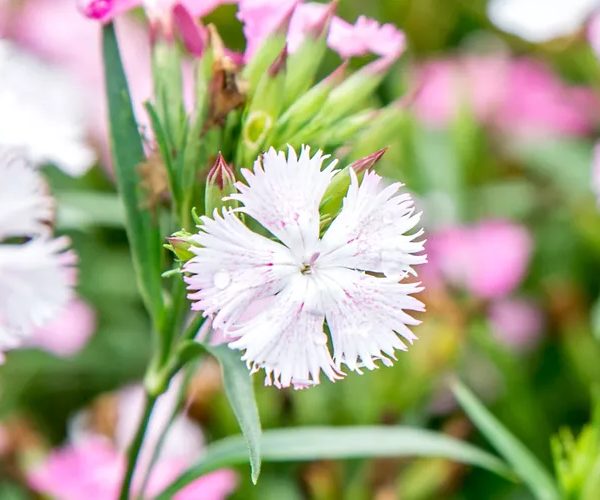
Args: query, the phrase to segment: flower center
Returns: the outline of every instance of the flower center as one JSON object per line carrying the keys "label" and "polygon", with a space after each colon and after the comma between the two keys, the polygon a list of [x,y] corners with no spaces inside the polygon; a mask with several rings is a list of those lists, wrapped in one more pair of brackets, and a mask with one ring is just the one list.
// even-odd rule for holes
{"label": "flower center", "polygon": [[303,275],[307,275],[312,274],[315,263],[320,254],[319,252],[315,252],[309,259],[300,266],[300,271]]}

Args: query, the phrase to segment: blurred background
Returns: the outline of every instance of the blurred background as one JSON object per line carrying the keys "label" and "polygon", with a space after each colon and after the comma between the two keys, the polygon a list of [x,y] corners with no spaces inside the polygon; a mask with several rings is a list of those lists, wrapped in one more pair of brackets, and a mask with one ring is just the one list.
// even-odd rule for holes
{"label": "blurred background", "polygon": [[[264,387],[256,376],[260,415],[265,428],[311,425],[406,424],[434,429],[486,446],[456,404],[446,384],[457,373],[537,456],[551,467],[550,437],[564,426],[577,430],[590,419],[593,387],[600,382],[600,214],[600,164],[594,166],[594,146],[600,123],[600,22],[593,17],[598,1],[537,0],[340,0],[338,15],[352,22],[361,14],[396,25],[406,32],[408,49],[378,91],[379,104],[397,103],[397,113],[376,133],[360,135],[349,156],[360,157],[384,145],[390,148],[377,167],[384,176],[404,182],[423,210],[430,263],[422,271],[427,309],[416,332],[420,340],[392,366],[299,392]],[[42,332],[32,348],[10,352],[0,370],[0,498],[34,498],[23,473],[31,459],[64,441],[83,407],[105,423],[116,404],[109,393],[141,380],[149,355],[149,325],[135,286],[119,204],[115,198],[107,142],[98,24],[81,17],[73,0],[0,0],[0,144],[27,145],[42,161],[58,204],[57,231],[70,235],[80,260],[79,303],[51,332]],[[232,499],[329,499],[530,498],[524,488],[486,472],[434,459],[266,464],[258,487],[251,486],[246,467],[240,467]],[[237,433],[239,428],[224,396],[217,364],[206,358],[192,378],[188,396],[187,416],[201,427],[205,441]],[[126,65],[136,100],[140,103],[150,92],[148,43],[141,14],[135,13],[119,20]],[[225,5],[208,16],[232,50],[244,50],[242,30],[233,5]],[[321,70],[325,76],[341,62],[332,51]]]}

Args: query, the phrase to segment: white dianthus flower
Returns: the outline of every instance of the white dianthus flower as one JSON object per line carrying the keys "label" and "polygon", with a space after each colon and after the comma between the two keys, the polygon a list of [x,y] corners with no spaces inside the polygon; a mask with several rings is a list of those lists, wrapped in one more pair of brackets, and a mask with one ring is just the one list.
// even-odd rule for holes
{"label": "white dianthus flower", "polygon": [[[213,327],[222,330],[231,347],[245,351],[242,358],[254,372],[264,368],[268,385],[299,388],[318,383],[321,371],[332,381],[343,377],[342,365],[359,373],[362,367],[374,369],[377,359],[390,366],[397,350],[405,350],[416,338],[408,327],[419,323],[406,311],[423,311],[423,303],[410,295],[421,291],[419,284],[399,282],[407,275],[415,274],[412,265],[424,263],[423,241],[416,241],[423,231],[411,232],[419,222],[411,196],[399,193],[400,182],[385,187],[380,176],[373,172],[366,172],[361,183],[350,168],[351,182],[341,210],[321,237],[319,205],[337,170],[334,162],[321,170],[325,156],[318,152],[310,158],[309,147],[303,147],[299,158],[291,147],[288,155],[271,149],[255,162],[253,171],[242,170],[247,183],[236,183],[238,192],[230,197],[240,202],[240,208],[213,214],[215,218],[203,217],[192,248],[195,255],[185,266],[193,308],[213,318]],[[235,212],[245,213],[247,222],[258,229],[264,228],[266,236],[245,226]]]}
{"label": "white dianthus flower", "polygon": [[75,278],[76,255],[68,249],[69,241],[66,237],[51,239],[48,223],[52,217],[53,203],[41,175],[21,157],[5,151],[0,153],[0,357],[2,351],[20,346],[26,338],[34,333],[36,328],[42,326],[56,317],[72,297]]}

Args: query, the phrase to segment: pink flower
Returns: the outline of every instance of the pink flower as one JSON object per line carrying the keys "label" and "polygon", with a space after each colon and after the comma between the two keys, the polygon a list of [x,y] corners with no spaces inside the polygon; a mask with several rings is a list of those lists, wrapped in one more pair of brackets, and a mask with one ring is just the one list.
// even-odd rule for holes
{"label": "pink flower", "polygon": [[467,105],[478,120],[482,122],[489,121],[504,99],[506,84],[506,68],[508,60],[501,58],[488,58],[472,56],[468,56],[460,59],[442,59],[430,61],[417,68],[416,75],[418,93],[414,102],[414,109],[420,118],[431,125],[444,126],[451,122],[459,111],[461,106]]}
{"label": "pink flower", "polygon": [[456,115],[462,106],[467,106],[479,122],[486,124],[512,136],[522,135],[559,134],[580,135],[591,131],[600,114],[599,101],[589,88],[568,86],[540,62],[528,58],[509,59],[501,54],[487,57],[465,56],[454,59],[443,59],[431,61],[416,69],[416,86],[419,90],[414,103],[415,112],[421,119],[434,126],[447,126]]}
{"label": "pink flower", "polygon": [[[292,53],[298,48],[306,36],[319,27],[324,27],[332,11],[332,5],[313,3],[302,4],[300,0],[239,0],[239,18],[244,24],[244,32],[247,40],[246,59],[252,56],[265,38],[284,22],[287,17],[291,16],[288,37],[288,49]],[[392,59],[399,57],[405,48],[405,35],[391,24],[380,25],[377,21],[360,15],[355,24],[351,24],[336,16],[332,16],[327,43],[343,58],[373,54]]]}
{"label": "pink flower", "polygon": [[532,240],[525,227],[507,221],[489,220],[473,226],[454,227],[440,232],[432,236],[428,243],[428,252],[431,264],[437,268],[448,283],[464,288],[476,296],[486,299],[498,298],[507,295],[519,285],[526,272],[532,248]]}
{"label": "pink flower", "polygon": [[[118,393],[115,437],[112,441],[88,429],[89,415],[84,412],[75,418],[70,441],[63,447],[53,451],[35,467],[27,472],[29,484],[35,490],[63,500],[79,500],[87,498],[98,500],[112,500],[116,499],[125,468],[125,453],[133,434],[142,409],[143,393],[141,386],[129,386]],[[200,456],[202,449],[202,435],[200,429],[182,413],[173,422],[147,486],[145,498],[153,498]],[[155,446],[176,402],[181,383],[181,379],[175,379],[167,393],[160,397],[149,425],[147,436],[139,460],[133,486],[134,494],[141,488],[142,473],[146,470]],[[232,470],[218,470],[202,476],[175,495],[174,500],[223,500],[235,489],[237,478]]]}
{"label": "pink flower", "polygon": [[339,18],[334,18],[331,25],[331,29],[328,39],[328,45],[344,58],[366,55],[370,53],[395,59],[400,56],[405,49],[406,42],[404,33],[399,30],[393,25],[388,23],[381,25],[375,20],[361,15],[353,25]]}
{"label": "pink flower", "polygon": [[587,38],[590,45],[593,50],[598,58],[600,58],[600,10],[591,17],[587,29]]}
{"label": "pink flower", "polygon": [[546,67],[542,63],[521,57],[510,64],[507,81],[508,85],[505,99],[494,120],[494,125],[505,131],[510,131],[514,134],[537,135],[543,134],[576,135],[586,134],[593,129],[594,122],[598,117],[598,101],[591,90],[581,87],[568,86],[562,82]]}
{"label": "pink flower", "polygon": [[81,299],[73,299],[70,303],[66,305],[61,314],[48,324],[36,331],[28,342],[28,345],[38,347],[50,352],[58,356],[65,357],[72,356],[81,350],[86,344],[96,327],[95,314],[89,305]]}
{"label": "pink flower", "polygon": [[267,36],[272,33],[288,19],[290,19],[299,0],[239,0],[238,5],[238,17],[243,24],[243,28],[246,42],[245,60],[250,59],[259,48]]}
{"label": "pink flower", "polygon": [[41,466],[34,469],[28,473],[28,480],[31,487],[36,490],[53,496],[62,500],[79,500],[83,499],[112,500],[118,497],[119,485],[125,469],[124,456],[117,452],[108,439],[95,436],[78,443],[69,445],[52,451]]}
{"label": "pink flower", "polygon": [[488,317],[492,331],[497,340],[509,347],[519,351],[524,351],[534,346],[539,340],[542,333],[544,322],[541,310],[533,301],[527,299],[507,298],[493,302],[490,306],[488,313]]}
{"label": "pink flower", "polygon": [[103,21],[109,21],[118,15],[142,4],[142,0],[77,0],[77,5],[80,11],[87,17]]}

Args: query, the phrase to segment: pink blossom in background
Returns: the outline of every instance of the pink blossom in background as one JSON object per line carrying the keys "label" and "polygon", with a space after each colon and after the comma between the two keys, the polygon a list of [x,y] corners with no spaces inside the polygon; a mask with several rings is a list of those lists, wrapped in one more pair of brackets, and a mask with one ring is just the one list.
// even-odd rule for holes
{"label": "pink blossom in background", "polygon": [[125,469],[124,455],[118,453],[108,439],[95,435],[75,444],[71,444],[52,451],[41,465],[28,472],[28,483],[34,490],[51,495],[62,500],[80,500],[84,499],[113,500],[118,497],[119,485]]}
{"label": "pink blossom in background", "polygon": [[540,339],[544,325],[544,321],[541,309],[534,301],[521,298],[505,298],[491,303],[488,312],[488,317],[492,332],[498,341],[505,345],[518,351],[524,351],[534,346]]}
{"label": "pink blossom in background", "polygon": [[[79,500],[87,498],[98,500],[112,500],[116,498],[125,468],[125,453],[134,433],[143,405],[143,388],[139,386],[129,386],[118,392],[117,399],[117,418],[114,441],[99,435],[89,428],[90,414],[83,412],[77,415],[71,427],[70,440],[64,447],[53,451],[43,460],[27,472],[29,484],[34,490],[65,500]],[[153,498],[202,455],[203,439],[200,428],[184,414],[180,414],[173,423],[148,483],[145,498]],[[160,397],[149,424],[147,435],[141,452],[133,487],[134,492],[141,487],[142,475],[150,462],[153,449],[176,403],[181,384],[181,378],[175,378],[167,392]],[[202,476],[175,495],[174,500],[223,500],[235,489],[237,481],[236,473],[225,468]]]}
{"label": "pink blossom in background", "polygon": [[245,56],[246,60],[252,57],[267,36],[283,23],[285,19],[291,15],[299,0],[239,0],[237,17],[243,24],[243,29],[246,40],[246,45]]}
{"label": "pink blossom in background", "polygon": [[339,18],[334,18],[331,25],[331,29],[328,39],[328,45],[344,58],[369,54],[375,54],[383,57],[398,58],[405,49],[406,42],[404,33],[399,30],[393,25],[389,23],[381,25],[375,20],[360,15],[353,25]]}
{"label": "pink blossom in background", "polygon": [[59,356],[66,357],[74,355],[82,349],[87,343],[89,339],[94,332],[96,325],[95,313],[87,303],[80,299],[75,299],[66,305],[61,314],[48,324],[37,330],[29,341],[27,345],[38,347]]}
{"label": "pink blossom in background", "polygon": [[110,20],[122,13],[141,5],[143,0],[77,0],[77,6],[82,13],[87,17],[105,22]]}
{"label": "pink blossom in background", "polygon": [[508,60],[502,57],[492,58],[473,56],[466,56],[458,59],[440,59],[427,62],[416,68],[415,78],[418,91],[413,106],[418,116],[428,124],[436,126],[445,126],[449,124],[459,111],[461,106],[467,105],[478,121],[485,122],[489,121],[504,99]]}
{"label": "pink blossom in background", "polygon": [[581,87],[569,86],[560,80],[550,69],[540,62],[524,58],[520,58],[512,61],[509,67],[507,94],[503,103],[494,119],[494,125],[505,131],[510,131],[514,134],[537,135],[543,134],[580,135],[590,132],[599,115],[599,103],[592,90]]}
{"label": "pink blossom in background", "polygon": [[431,263],[451,285],[462,287],[479,298],[489,299],[503,297],[511,292],[520,284],[526,273],[533,244],[531,236],[524,226],[501,220],[487,220],[472,226],[457,226],[443,230],[431,236],[427,244],[427,249]]}
{"label": "pink blossom in background", "polygon": [[594,52],[599,59],[600,57],[600,10],[591,17],[587,29],[587,36],[588,42]]}
{"label": "pink blossom in background", "polygon": [[[238,18],[244,23],[244,32],[247,42],[246,59],[252,56],[269,33],[279,26],[292,11],[288,36],[288,50],[293,53],[299,46],[310,31],[323,24],[325,19],[330,15],[332,4],[303,3],[299,0],[239,0]],[[376,21],[361,15],[353,25],[337,16],[332,16],[327,43],[335,51],[343,58],[373,54],[392,59],[398,58],[405,49],[405,35],[392,24],[381,25]]]}
{"label": "pink blossom in background", "polygon": [[504,55],[468,56],[435,60],[424,63],[415,69],[415,87],[419,89],[413,105],[418,117],[432,126],[448,126],[462,105],[468,106],[478,121],[498,129],[511,136],[553,134],[580,135],[591,131],[600,116],[600,103],[590,88],[569,86],[542,63],[528,58],[508,58]]}

